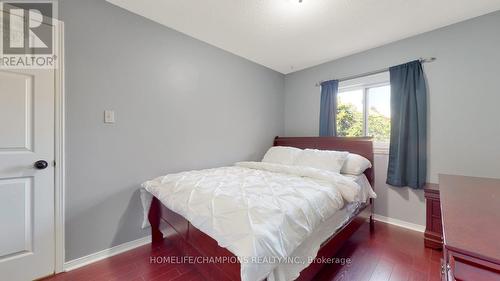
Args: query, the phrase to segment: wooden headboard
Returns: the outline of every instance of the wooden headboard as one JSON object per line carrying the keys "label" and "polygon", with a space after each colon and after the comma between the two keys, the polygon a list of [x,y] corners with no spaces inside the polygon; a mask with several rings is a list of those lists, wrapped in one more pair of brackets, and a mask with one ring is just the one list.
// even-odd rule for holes
{"label": "wooden headboard", "polygon": [[[274,146],[289,146],[303,149],[307,148],[314,149],[327,150],[346,151],[360,155],[366,158],[374,165],[374,159],[372,138],[368,137],[279,137],[279,136],[274,139]],[[372,186],[374,186],[374,168],[373,167],[363,172]]]}

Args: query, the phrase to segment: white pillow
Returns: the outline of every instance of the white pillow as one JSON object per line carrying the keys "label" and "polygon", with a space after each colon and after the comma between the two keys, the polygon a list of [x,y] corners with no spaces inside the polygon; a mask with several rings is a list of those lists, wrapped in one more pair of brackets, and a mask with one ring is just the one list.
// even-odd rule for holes
{"label": "white pillow", "polygon": [[346,159],[341,170],[341,173],[345,174],[356,175],[361,175],[367,169],[372,167],[372,165],[370,161],[364,157],[360,155],[351,153],[350,152]]}
{"label": "white pillow", "polygon": [[298,148],[281,146],[273,146],[267,151],[262,160],[262,162],[273,163],[278,164],[289,165],[293,165],[294,161],[297,156],[302,150]]}
{"label": "white pillow", "polygon": [[295,161],[294,165],[299,166],[305,166],[325,170],[333,172],[339,173],[349,153],[347,152],[334,151],[311,149],[306,149],[299,153]]}

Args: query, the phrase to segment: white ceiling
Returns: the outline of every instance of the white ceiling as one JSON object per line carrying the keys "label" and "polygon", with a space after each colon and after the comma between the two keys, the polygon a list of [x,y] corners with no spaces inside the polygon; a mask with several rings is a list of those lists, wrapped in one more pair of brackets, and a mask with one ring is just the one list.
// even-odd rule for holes
{"label": "white ceiling", "polygon": [[375,47],[494,11],[500,9],[500,0],[301,0],[262,0],[106,0],[109,2],[215,46],[285,74]]}

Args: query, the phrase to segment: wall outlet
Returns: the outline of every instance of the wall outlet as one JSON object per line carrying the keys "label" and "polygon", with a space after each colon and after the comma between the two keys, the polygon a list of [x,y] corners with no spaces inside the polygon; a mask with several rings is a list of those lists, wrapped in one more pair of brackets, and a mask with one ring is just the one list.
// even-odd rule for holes
{"label": "wall outlet", "polygon": [[112,110],[105,110],[104,113],[104,123],[115,123],[115,112]]}

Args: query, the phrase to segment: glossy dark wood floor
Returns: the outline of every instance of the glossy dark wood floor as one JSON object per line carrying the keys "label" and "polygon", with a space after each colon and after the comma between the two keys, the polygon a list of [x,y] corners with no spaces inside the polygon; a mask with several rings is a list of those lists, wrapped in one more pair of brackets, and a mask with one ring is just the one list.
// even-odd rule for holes
{"label": "glossy dark wood floor", "polygon": [[[336,257],[350,258],[352,262],[343,266],[339,265],[327,265],[318,275],[316,280],[387,281],[403,280],[408,281],[429,281],[440,280],[439,277],[441,252],[424,248],[423,239],[423,234],[383,223],[376,222],[374,233],[370,234],[368,223],[355,233],[339,252]],[[192,265],[180,264],[150,264],[150,256],[174,256],[179,254],[169,243],[160,247],[152,248],[148,245],[124,253],[69,272],[50,277],[43,280],[86,281],[109,281],[113,280],[126,281],[156,281],[163,280],[190,281],[205,280]]]}

